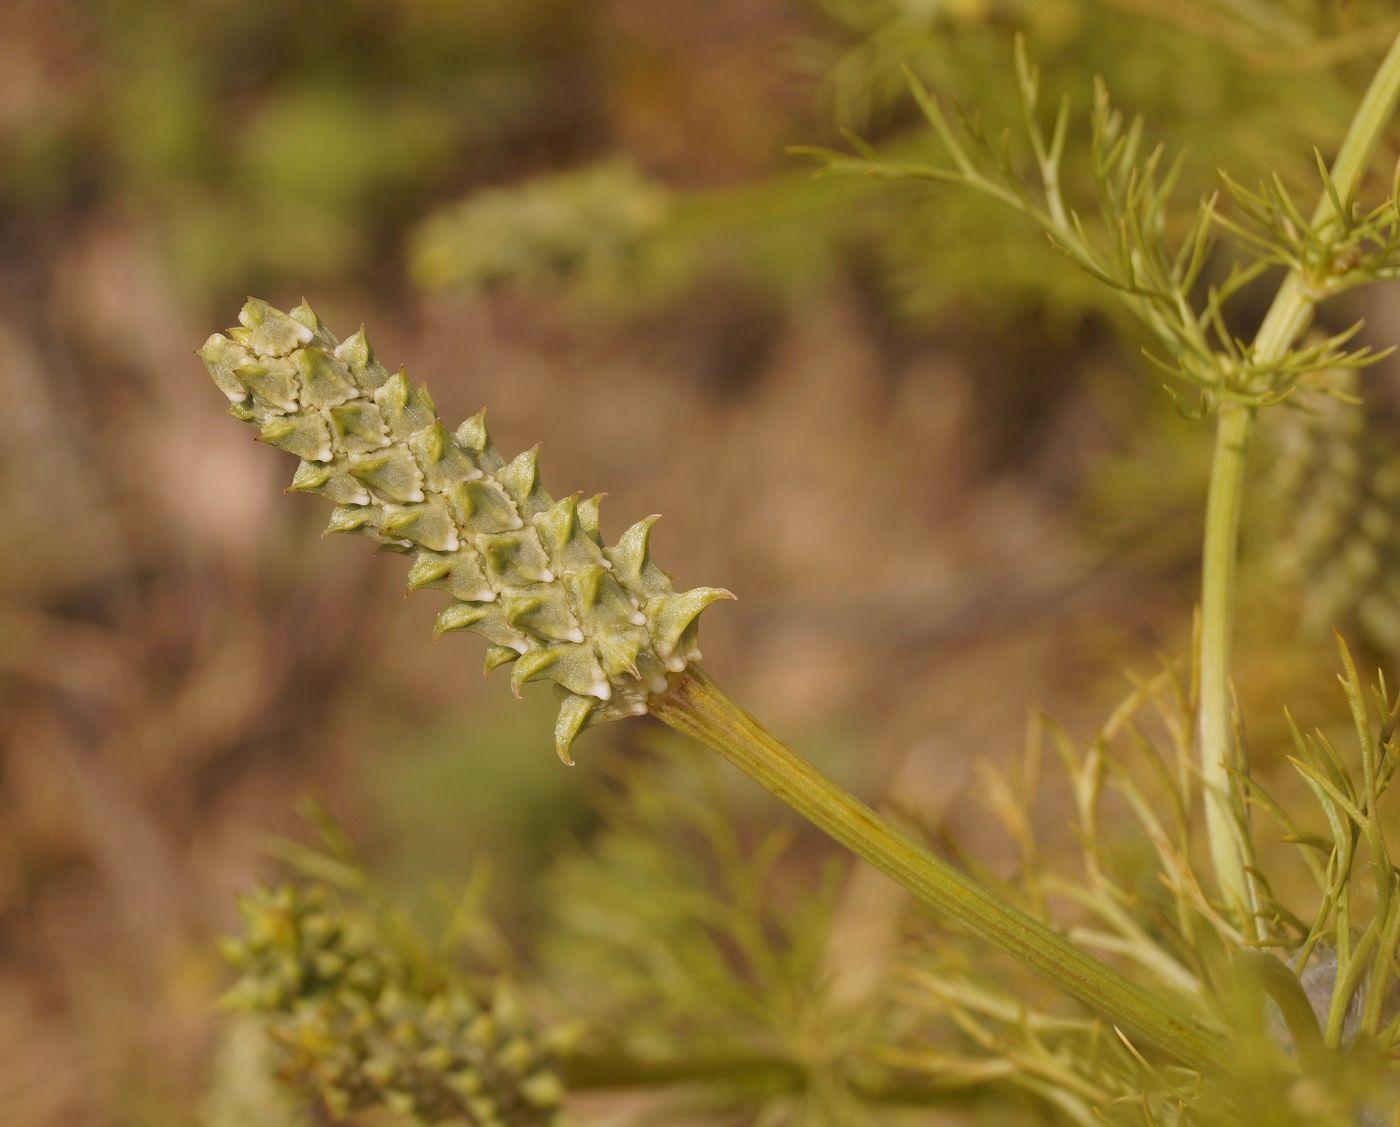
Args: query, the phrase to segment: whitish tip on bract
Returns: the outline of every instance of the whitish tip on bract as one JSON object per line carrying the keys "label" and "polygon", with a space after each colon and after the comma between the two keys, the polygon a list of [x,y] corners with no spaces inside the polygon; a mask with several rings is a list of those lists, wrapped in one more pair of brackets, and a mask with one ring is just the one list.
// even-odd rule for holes
{"label": "whitish tip on bract", "polygon": [[289,491],[321,494],[336,504],[326,532],[358,532],[412,557],[407,588],[444,590],[453,600],[438,615],[434,635],[468,629],[486,638],[485,672],[513,662],[512,690],[536,680],[552,681],[563,700],[555,730],[556,751],[566,764],[577,733],[588,726],[645,712],[648,697],[698,657],[698,615],[712,602],[733,597],[727,590],[705,587],[679,593],[649,555],[650,516],[629,528],[612,548],[604,545],[598,530],[599,496],[552,499],[538,482],[538,445],[507,463],[489,438],[484,409],[451,433],[443,425],[425,388],[414,389],[403,371],[391,374],[375,357],[363,329],[340,342],[304,302],[288,314],[250,297],[239,314],[239,325],[209,338],[199,353],[214,381],[231,403],[230,413],[260,429],[258,438],[301,458]]}

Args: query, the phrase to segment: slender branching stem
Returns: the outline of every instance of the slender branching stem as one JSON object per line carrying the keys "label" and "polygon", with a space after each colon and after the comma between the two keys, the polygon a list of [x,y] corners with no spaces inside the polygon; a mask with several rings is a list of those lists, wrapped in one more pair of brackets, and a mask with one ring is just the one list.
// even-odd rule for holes
{"label": "slender branching stem", "polygon": [[888,875],[923,902],[1040,973],[1118,1027],[1203,1073],[1218,1073],[1225,1059],[1226,1039],[1185,994],[1143,988],[1085,952],[1045,924],[1010,905],[914,841],[783,744],[729,698],[697,667],[674,677],[668,691],[651,699],[651,712],[668,725],[715,750],[848,849]]}
{"label": "slender branching stem", "polygon": [[[1248,444],[1255,410],[1228,402],[1221,404],[1207,505],[1203,549],[1199,667],[1201,681],[1198,738],[1205,797],[1207,830],[1217,883],[1223,896],[1241,912],[1252,916],[1256,903],[1248,873],[1248,843],[1231,777],[1231,768],[1243,769],[1244,763],[1235,764],[1230,675],[1238,536]],[[1398,36],[1379,68],[1354,117],[1329,175],[1336,195],[1348,207],[1377,144],[1400,99],[1400,40]],[[1309,289],[1306,279],[1296,269],[1284,279],[1255,339],[1251,355],[1254,367],[1264,369],[1281,361],[1310,324],[1317,298]],[[1324,191],[1312,218],[1315,227],[1322,225],[1334,207],[1332,191]]]}

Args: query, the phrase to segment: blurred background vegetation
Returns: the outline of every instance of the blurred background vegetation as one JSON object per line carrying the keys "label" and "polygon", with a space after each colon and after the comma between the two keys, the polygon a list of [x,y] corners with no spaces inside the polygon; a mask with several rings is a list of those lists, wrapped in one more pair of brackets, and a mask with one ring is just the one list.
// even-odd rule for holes
{"label": "blurred background vegetation", "polygon": [[[1047,104],[1066,91],[1083,111],[1095,73],[1185,161],[1183,196],[1210,190],[1222,165],[1247,184],[1273,173],[1311,199],[1314,147],[1332,150],[1377,57],[1400,24],[1390,4],[1360,0],[666,0],[314,0],[11,0],[0,7],[0,518],[8,537],[0,562],[0,1116],[9,1127],[229,1124],[238,1048],[211,1005],[228,980],[212,941],[234,922],[233,894],[269,872],[267,833],[299,835],[296,796],[318,789],[395,896],[427,904],[436,885],[492,870],[486,903],[524,965],[568,966],[569,895],[607,896],[589,849],[607,859],[618,775],[653,770],[658,732],[640,721],[587,736],[569,773],[548,750],[549,703],[482,685],[469,641],[431,646],[432,599],[401,601],[401,570],[360,544],[319,540],[320,507],[280,496],[288,467],[226,420],[192,350],[254,291],[285,307],[305,294],[339,334],[368,323],[380,356],[429,382],[446,419],[488,405],[503,449],[543,442],[555,489],[609,490],[610,531],[659,510],[658,555],[684,584],[723,583],[742,599],[707,620],[706,659],[736,694],[846,783],[982,845],[980,817],[953,811],[977,755],[1000,761],[1019,747],[1027,707],[1043,703],[1081,732],[1122,687],[1120,668],[1186,649],[1208,441],[1159,390],[1115,301],[996,205],[956,192],[815,179],[785,145],[838,142],[840,126],[895,147],[924,145],[901,66],[999,128],[1018,124],[1009,44],[1019,31],[1043,69]],[[1276,753],[1285,698],[1303,718],[1334,715],[1326,626],[1345,627],[1374,665],[1400,648],[1397,528],[1366,514],[1394,505],[1395,368],[1365,373],[1367,412],[1284,420],[1262,449],[1248,537],[1239,687],[1264,761]],[[829,847],[796,828],[788,883],[824,903],[851,990],[892,890],[857,882],[824,893]],[[760,838],[783,815],[731,779],[714,792],[742,837]],[[583,1122],[657,1122],[624,1100],[595,1097],[579,1110]],[[1368,296],[1368,336],[1381,346],[1400,338],[1394,308]],[[1088,167],[1080,129],[1066,167]]]}

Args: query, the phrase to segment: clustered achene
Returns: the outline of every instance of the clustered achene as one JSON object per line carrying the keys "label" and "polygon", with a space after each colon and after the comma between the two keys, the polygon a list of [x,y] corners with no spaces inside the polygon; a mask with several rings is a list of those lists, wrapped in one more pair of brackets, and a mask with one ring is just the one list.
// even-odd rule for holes
{"label": "clustered achene", "polygon": [[698,615],[709,603],[732,595],[709,586],[679,593],[650,557],[647,543],[654,516],[633,524],[611,548],[599,536],[599,496],[552,499],[538,483],[537,446],[506,463],[487,434],[484,410],[449,433],[424,388],[413,389],[402,370],[392,375],[373,355],[363,330],[338,342],[305,303],[287,314],[251,298],[240,312],[240,326],[210,337],[199,353],[215,382],[232,403],[231,414],[259,427],[260,439],[302,458],[290,490],[321,494],[336,503],[327,531],[361,533],[413,558],[407,588],[446,590],[453,600],[438,616],[436,633],[468,629],[487,639],[485,671],[513,662],[512,689],[540,678],[553,681],[564,698],[555,731],[556,749],[566,763],[573,739],[584,727],[646,711],[648,696],[666,690],[669,677],[697,659]]}

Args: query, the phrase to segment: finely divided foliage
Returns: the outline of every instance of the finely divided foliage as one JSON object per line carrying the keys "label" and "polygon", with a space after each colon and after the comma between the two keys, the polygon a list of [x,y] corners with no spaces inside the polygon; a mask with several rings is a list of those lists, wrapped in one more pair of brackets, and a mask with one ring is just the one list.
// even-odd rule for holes
{"label": "finely divided foliage", "polygon": [[[1274,266],[1293,268],[1313,303],[1364,283],[1394,277],[1397,241],[1395,197],[1362,214],[1347,184],[1340,187],[1318,156],[1325,203],[1309,221],[1277,177],[1254,193],[1224,175],[1223,185],[1242,214],[1236,219],[1222,213],[1217,192],[1201,200],[1193,215],[1183,214],[1174,194],[1182,169],[1183,153],[1169,159],[1164,145],[1150,143],[1142,117],[1127,118],[1113,106],[1103,82],[1095,82],[1088,149],[1096,197],[1078,208],[1065,187],[1063,166],[1070,119],[1070,99],[1062,98],[1048,132],[1040,117],[1040,78],[1019,41],[1016,58],[1027,159],[1019,158],[1010,131],[992,135],[977,115],[964,113],[956,126],[938,100],[909,72],[908,83],[940,150],[932,160],[902,159],[881,154],[853,136],[854,154],[812,147],[794,149],[819,160],[825,172],[956,184],[993,198],[1038,225],[1056,249],[1083,271],[1117,292],[1166,354],[1148,349],[1145,357],[1165,373],[1182,409],[1194,415],[1225,402],[1258,408],[1289,398],[1307,375],[1323,368],[1362,368],[1389,353],[1348,346],[1361,326],[1276,351],[1263,336],[1251,342],[1240,338],[1229,324],[1227,305]],[[1237,243],[1222,277],[1212,278],[1220,229],[1232,235]]]}
{"label": "finely divided foliage", "polygon": [[260,428],[259,438],[301,458],[290,490],[320,494],[336,503],[327,531],[361,533],[413,558],[407,588],[445,590],[453,600],[438,616],[436,634],[468,629],[487,639],[485,671],[513,663],[512,690],[534,680],[552,680],[563,698],[555,732],[556,751],[567,764],[574,737],[586,726],[646,712],[649,696],[666,690],[669,678],[698,658],[698,616],[710,603],[733,595],[710,586],[676,593],[668,576],[650,559],[648,540],[655,515],[636,523],[610,548],[599,535],[600,496],[552,499],[538,482],[538,446],[506,462],[488,436],[484,410],[449,433],[424,388],[413,389],[403,371],[392,374],[375,358],[363,330],[339,342],[305,303],[287,314],[251,298],[240,313],[240,326],[210,337],[199,353],[215,382],[233,404],[229,413]]}

